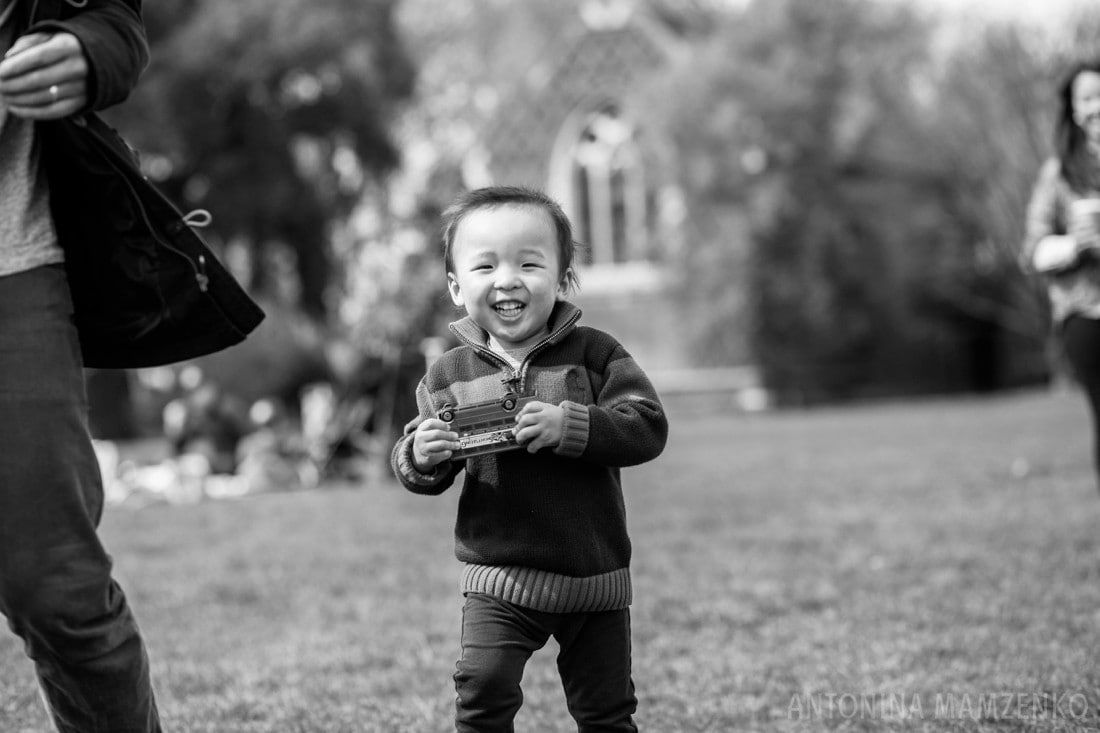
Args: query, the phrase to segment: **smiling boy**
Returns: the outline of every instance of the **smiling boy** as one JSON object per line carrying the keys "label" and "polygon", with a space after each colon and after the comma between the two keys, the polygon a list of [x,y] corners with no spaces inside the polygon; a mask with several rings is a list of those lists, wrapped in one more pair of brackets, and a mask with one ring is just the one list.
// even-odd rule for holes
{"label": "smiling boy", "polygon": [[[417,388],[419,416],[409,423],[393,450],[392,463],[396,476],[410,492],[435,495],[449,488],[464,468],[466,472],[455,528],[456,557],[464,563],[462,650],[456,673],[457,731],[509,731],[522,702],[520,682],[527,659],[553,635],[559,644],[558,666],[570,711],[581,731],[637,731],[632,719],[637,704],[631,674],[629,606],[631,602],[630,554],[619,468],[656,459],[666,443],[668,425],[661,403],[648,378],[614,337],[577,323],[582,313],[566,299],[576,284],[572,227],[558,204],[541,192],[526,188],[492,187],[467,193],[444,213],[444,254],[449,294],[467,316],[450,325],[461,345],[439,357]],[[462,405],[501,398],[509,392],[535,397],[516,414],[515,437],[522,449],[452,461],[459,436],[435,416],[445,404]]]}

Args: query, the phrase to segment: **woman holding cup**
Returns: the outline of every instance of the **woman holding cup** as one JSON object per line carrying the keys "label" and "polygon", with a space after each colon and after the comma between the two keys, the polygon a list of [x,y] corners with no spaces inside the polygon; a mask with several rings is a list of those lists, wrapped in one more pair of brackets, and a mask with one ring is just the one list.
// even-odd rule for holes
{"label": "woman holding cup", "polygon": [[1054,320],[1069,363],[1087,396],[1091,410],[1094,465],[1100,475],[1100,59],[1076,66],[1066,77],[1059,94],[1059,111],[1055,128],[1055,156],[1046,162],[1040,172],[1028,207],[1025,253],[1033,268],[1046,277]]}

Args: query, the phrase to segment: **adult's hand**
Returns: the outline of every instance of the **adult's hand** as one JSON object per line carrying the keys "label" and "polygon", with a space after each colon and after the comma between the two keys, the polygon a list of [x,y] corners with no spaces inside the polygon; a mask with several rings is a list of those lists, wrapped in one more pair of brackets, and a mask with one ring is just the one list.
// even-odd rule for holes
{"label": "adult's hand", "polygon": [[1067,233],[1073,237],[1077,243],[1079,250],[1094,250],[1100,247],[1100,199],[1092,198],[1083,198],[1071,202],[1068,214]]}
{"label": "adult's hand", "polygon": [[63,118],[80,110],[87,104],[87,83],[89,68],[80,43],[76,37],[68,32],[53,33],[34,33],[18,37],[0,63],[0,102],[10,114],[27,119],[48,120]]}

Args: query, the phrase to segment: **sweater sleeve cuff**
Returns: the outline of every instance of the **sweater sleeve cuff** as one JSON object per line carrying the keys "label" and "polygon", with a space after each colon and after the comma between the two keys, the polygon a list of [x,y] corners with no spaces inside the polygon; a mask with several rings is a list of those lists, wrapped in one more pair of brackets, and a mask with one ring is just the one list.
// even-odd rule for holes
{"label": "sweater sleeve cuff", "polygon": [[411,484],[422,486],[432,486],[439,483],[444,473],[441,469],[442,464],[436,465],[431,473],[424,473],[418,470],[413,461],[411,453],[412,449],[412,439],[407,439],[397,452],[397,467],[402,476]]}
{"label": "sweater sleeve cuff", "polygon": [[564,457],[578,457],[582,455],[588,443],[590,423],[588,408],[581,404],[569,401],[562,401],[559,406],[565,411],[565,415],[561,440],[558,446],[554,449],[555,453]]}

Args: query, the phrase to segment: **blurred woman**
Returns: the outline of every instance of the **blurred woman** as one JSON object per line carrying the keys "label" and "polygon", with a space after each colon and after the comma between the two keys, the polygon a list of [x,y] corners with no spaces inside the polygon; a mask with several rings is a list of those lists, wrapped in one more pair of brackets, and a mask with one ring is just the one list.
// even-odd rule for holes
{"label": "blurred woman", "polygon": [[1025,253],[1035,270],[1042,273],[1047,283],[1055,326],[1074,374],[1086,393],[1091,411],[1094,464],[1100,474],[1100,59],[1077,65],[1067,76],[1059,89],[1059,110],[1055,127],[1055,155],[1042,166],[1033,191],[1027,214]]}

